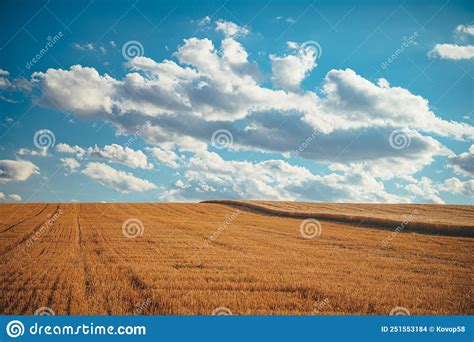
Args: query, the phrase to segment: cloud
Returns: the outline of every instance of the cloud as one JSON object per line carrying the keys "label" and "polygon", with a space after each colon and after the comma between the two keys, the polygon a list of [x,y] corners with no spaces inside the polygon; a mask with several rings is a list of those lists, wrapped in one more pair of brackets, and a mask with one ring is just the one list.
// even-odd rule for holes
{"label": "cloud", "polygon": [[102,76],[93,68],[84,67],[75,65],[69,71],[60,69],[50,69],[45,73],[39,72],[33,73],[32,77],[35,83],[41,80],[42,90],[46,93],[42,100],[42,104],[52,107],[67,108],[67,112],[73,112],[78,115],[82,116],[95,115],[107,112],[112,112],[113,106],[112,96],[114,92],[114,87],[118,82],[106,75]]}
{"label": "cloud", "polygon": [[474,177],[474,144],[470,146],[469,151],[460,154],[456,156],[456,155],[449,158],[449,165],[454,169],[456,173],[461,174],[467,177]]}
{"label": "cloud", "polygon": [[33,150],[31,150],[27,148],[20,148],[16,153],[21,156],[40,156],[42,157],[49,156],[48,149],[40,149],[39,151]]}
{"label": "cloud", "polygon": [[[330,71],[326,76],[323,89],[325,97],[319,97],[314,91],[299,94],[266,88],[260,85],[254,64],[248,61],[248,55],[241,44],[230,38],[223,39],[221,46],[222,52],[217,52],[211,40],[192,38],[184,41],[175,54],[181,64],[188,65],[183,67],[172,61],[156,62],[149,58],[141,57],[133,59],[127,65],[133,72],[129,73],[121,80],[116,80],[107,75],[102,76],[94,69],[74,65],[70,70],[50,69],[45,73],[33,73],[33,79],[48,96],[42,103],[48,105],[48,97],[63,110],[81,116],[97,116],[114,121],[130,120],[127,116],[155,118],[161,116],[183,116],[190,115],[210,121],[233,121],[245,118],[255,112],[268,111],[304,113],[306,119],[314,128],[326,133],[336,130],[376,126],[408,127],[446,136],[451,135],[457,138],[474,135],[474,128],[464,123],[453,123],[438,118],[429,108],[427,100],[399,87],[391,87],[387,82],[375,84],[357,74],[351,69]],[[286,85],[295,87],[305,74],[304,72]],[[300,54],[313,53],[311,49],[303,49]]]}
{"label": "cloud", "polygon": [[208,25],[211,21],[211,17],[210,16],[207,16],[203,17],[203,18],[196,21],[194,21],[197,25],[201,27],[204,26]]}
{"label": "cloud", "polygon": [[9,80],[6,78],[0,77],[0,89],[6,89],[10,84]]}
{"label": "cloud", "polygon": [[34,164],[28,161],[18,160],[0,160],[0,182],[15,181],[23,181],[28,179],[31,175],[39,173],[39,168]]}
{"label": "cloud", "polygon": [[474,25],[458,25],[455,30],[455,33],[459,34],[463,34],[467,35],[474,36]]}
{"label": "cloud", "polygon": [[[176,168],[176,154],[186,150],[200,157],[210,147],[212,134],[221,128],[229,131],[233,138],[232,151],[277,152],[288,158],[284,163],[290,165],[294,158],[305,158],[322,164],[330,170],[325,185],[316,179],[313,183],[327,190],[327,198],[339,199],[344,198],[357,200],[356,195],[367,200],[377,199],[404,200],[408,197],[394,198],[383,189],[383,181],[394,178],[407,178],[422,170],[436,158],[449,156],[453,153],[439,141],[438,136],[461,141],[474,138],[474,128],[470,124],[445,120],[431,110],[428,100],[384,79],[368,80],[351,69],[331,70],[326,74],[321,88],[316,91],[303,91],[299,89],[312,67],[303,63],[307,53],[315,63],[311,50],[301,49],[299,44],[293,42],[289,47],[296,50],[293,55],[274,57],[282,60],[290,56],[300,60],[281,62],[301,67],[297,77],[290,81],[283,78],[285,67],[277,66],[273,75],[275,83],[284,82],[277,87],[269,87],[267,82],[263,81],[258,67],[250,58],[243,44],[228,36],[217,47],[210,39],[186,38],[173,55],[175,60],[156,61],[147,57],[137,57],[126,64],[128,71],[120,80],[99,73],[95,69],[76,65],[67,70],[53,69],[33,74],[33,83],[47,95],[40,104],[55,108],[50,99],[63,111],[73,113],[79,117],[96,117],[112,123],[118,135],[139,135],[157,151],[152,152],[162,163]],[[342,177],[343,185],[351,173],[358,175],[360,181],[370,183],[378,197],[360,187],[341,186],[336,180]],[[273,186],[258,184],[274,198],[292,198],[297,193],[287,187],[271,189]],[[187,190],[174,189],[177,196],[199,196],[200,182],[184,183]],[[395,130],[402,132],[409,142],[405,148],[397,149],[390,145],[390,137]],[[226,192],[211,182],[205,185],[224,195],[240,196],[244,191],[239,187],[225,186]],[[89,158],[88,150],[78,148],[76,154]],[[419,192],[416,187],[427,193],[422,184],[415,183],[411,190]],[[431,200],[438,200],[435,193],[431,193]],[[310,144],[304,142],[314,135]]]}
{"label": "cloud", "polygon": [[288,23],[292,24],[296,23],[296,20],[295,19],[291,17],[278,16],[274,18],[279,21],[284,21]]}
{"label": "cloud", "polygon": [[108,186],[122,193],[139,192],[155,189],[155,185],[147,180],[136,177],[131,173],[117,170],[105,164],[96,162],[90,162],[82,172],[82,173],[91,178],[106,186]]}
{"label": "cloud", "polygon": [[169,149],[165,149],[158,147],[154,147],[152,148],[147,148],[147,151],[151,152],[155,157],[158,160],[164,164],[172,168],[178,168],[179,166],[180,159],[175,152]]}
{"label": "cloud", "polygon": [[61,153],[75,154],[77,158],[82,159],[86,152],[84,149],[77,145],[73,146],[63,143],[60,143],[56,145],[56,150]]}
{"label": "cloud", "polygon": [[11,199],[15,201],[21,201],[22,199],[22,197],[20,195],[16,194],[10,194],[12,195],[7,196]]}
{"label": "cloud", "polygon": [[455,177],[453,177],[444,181],[443,185],[441,187],[440,185],[440,190],[451,193],[456,194],[463,194],[469,196],[473,196],[474,194],[474,180],[472,179],[464,182]]}
{"label": "cloud", "polygon": [[434,184],[432,180],[427,177],[423,177],[419,180],[414,180],[414,182],[405,186],[405,189],[411,193],[424,199],[430,202],[438,204],[444,204],[444,202],[439,195],[439,187]]}
{"label": "cloud", "polygon": [[0,192],[0,200],[4,200],[9,199],[15,201],[21,201],[22,199],[22,197],[20,195],[16,194],[5,195],[3,192]]}
{"label": "cloud", "polygon": [[180,180],[169,190],[162,194],[162,198],[170,201],[195,200],[206,198],[255,199],[296,200],[305,200],[317,198],[322,201],[356,200],[370,202],[374,201],[395,202],[405,201],[408,199],[388,194],[385,190],[383,184],[367,174],[361,173],[347,175],[336,173],[323,176],[314,175],[306,168],[291,165],[281,160],[268,160],[256,163],[245,161],[227,161],[214,152],[200,151],[190,159],[188,169],[185,173],[185,180]]}
{"label": "cloud", "polygon": [[68,174],[74,173],[80,168],[80,164],[76,159],[72,158],[60,158],[62,165],[66,170]]}
{"label": "cloud", "polygon": [[427,177],[422,177],[420,180],[412,179],[410,184],[406,185],[404,188],[409,192],[419,197],[424,201],[440,204],[445,204],[440,194],[443,193],[459,194],[472,197],[474,194],[474,180],[462,181],[455,177],[447,179],[442,183],[435,183]]}
{"label": "cloud", "polygon": [[474,58],[474,45],[470,45],[462,46],[454,44],[436,44],[433,49],[429,51],[428,56],[431,58],[436,58],[453,60],[457,60],[470,59]]}
{"label": "cloud", "polygon": [[238,26],[238,25],[232,22],[220,19],[215,22],[216,26],[216,31],[221,32],[227,37],[231,37],[244,36],[248,34],[249,30],[245,27]]}
{"label": "cloud", "polygon": [[[344,70],[331,70],[326,76],[323,88],[325,96],[319,106],[322,117],[334,121],[334,126],[345,129],[350,128],[375,127],[403,127],[436,134],[442,136],[450,136],[456,139],[470,138],[474,137],[474,127],[464,123],[460,123],[444,120],[438,117],[430,110],[428,101],[422,97],[414,94],[404,88],[388,85],[386,81],[375,84],[357,74],[351,69]],[[312,117],[306,119],[316,125],[315,119],[320,119],[316,116]]]}
{"label": "cloud", "polygon": [[[433,58],[437,58],[451,60],[461,60],[470,59],[474,58],[474,45],[462,45],[443,43],[445,44],[436,44],[433,49],[428,52],[428,57]],[[459,25],[454,29],[454,34],[457,39],[464,42],[466,40],[466,36],[470,36],[474,35],[474,25]]]}
{"label": "cloud", "polygon": [[87,149],[87,153],[90,158],[95,158],[104,160],[108,161],[112,163],[117,163],[125,165],[131,168],[151,169],[154,166],[148,162],[146,155],[140,150],[134,150],[128,147],[123,147],[117,144],[112,144],[110,145],[106,145],[102,148],[100,148],[96,145],[95,147],[91,147]]}
{"label": "cloud", "polygon": [[[288,55],[281,57],[273,55],[270,55],[270,59],[272,63],[272,81],[276,86],[289,91],[297,91],[299,88],[301,83],[316,66],[317,51],[313,49],[298,49],[296,55]],[[295,48],[298,46],[293,42],[289,42],[288,46]]]}
{"label": "cloud", "polygon": [[95,49],[95,47],[93,43],[87,43],[83,44],[77,43],[75,43],[71,46],[76,49],[82,51],[94,51]]}
{"label": "cloud", "polygon": [[116,144],[106,145],[101,148],[96,145],[85,149],[79,146],[71,146],[67,144],[61,143],[56,146],[56,151],[63,153],[74,154],[79,161],[86,157],[90,159],[97,159],[113,163],[117,163],[133,168],[149,169],[154,168],[152,164],[148,162],[147,156],[141,150],[136,150]]}
{"label": "cloud", "polygon": [[[22,77],[16,77],[11,80],[10,76],[10,72],[6,70],[0,69],[0,92],[7,94],[12,95],[12,93],[20,93],[27,94],[31,92],[32,88],[32,83],[28,80]],[[8,98],[4,96],[0,96],[7,102],[16,103],[17,101]]]}

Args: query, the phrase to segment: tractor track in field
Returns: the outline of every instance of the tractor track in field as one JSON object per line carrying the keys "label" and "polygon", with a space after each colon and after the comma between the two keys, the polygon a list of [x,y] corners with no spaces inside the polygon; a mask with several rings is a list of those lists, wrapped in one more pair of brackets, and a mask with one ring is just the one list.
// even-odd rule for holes
{"label": "tractor track in field", "polygon": [[[401,225],[401,220],[375,218],[359,215],[352,215],[336,214],[316,212],[302,212],[278,210],[264,207],[260,205],[242,201],[224,200],[208,200],[200,202],[202,203],[226,206],[232,207],[262,215],[285,218],[306,219],[315,219],[323,221],[346,224],[353,226],[374,228],[384,230],[393,230]],[[405,224],[403,230],[406,232],[412,232],[433,235],[433,234],[446,236],[463,237],[474,237],[474,225],[437,223],[412,221]]]}
{"label": "tractor track in field", "polygon": [[43,213],[49,205],[50,204],[46,204],[43,208],[32,216],[19,221],[11,225],[10,225],[2,231],[0,232],[3,233],[4,233],[10,230],[23,223],[35,218]]}
{"label": "tractor track in field", "polygon": [[[49,218],[55,216],[59,211],[60,206],[58,203],[55,210],[52,215],[51,215],[45,220],[34,226],[34,228],[30,232],[26,234],[19,240],[10,245],[3,249],[0,253],[0,258],[3,258],[6,254],[22,244],[31,238],[34,234],[40,230],[42,226],[46,224],[48,222]],[[35,217],[39,215],[39,213],[38,213]]]}

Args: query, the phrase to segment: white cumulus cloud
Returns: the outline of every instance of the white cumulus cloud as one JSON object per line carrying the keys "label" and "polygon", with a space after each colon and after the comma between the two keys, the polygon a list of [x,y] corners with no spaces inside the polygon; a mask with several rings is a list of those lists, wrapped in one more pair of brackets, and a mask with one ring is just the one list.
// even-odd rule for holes
{"label": "white cumulus cloud", "polygon": [[180,159],[177,154],[173,151],[169,149],[166,149],[158,147],[154,147],[152,148],[148,148],[147,151],[151,152],[155,157],[158,160],[164,164],[172,168],[178,168],[179,166]]}
{"label": "white cumulus cloud", "polygon": [[225,36],[229,37],[244,36],[248,34],[249,30],[245,27],[240,26],[232,22],[220,19],[215,22],[216,26],[216,31],[220,31],[220,32],[224,33]]}
{"label": "white cumulus cloud", "polygon": [[98,159],[112,163],[116,163],[128,166],[128,167],[133,168],[149,169],[154,168],[152,164],[148,162],[148,158],[142,151],[133,149],[116,144],[105,145],[103,148],[97,146],[86,148],[86,149],[79,146],[71,146],[65,143],[61,143],[56,146],[56,150],[62,153],[73,154],[80,160],[86,157],[90,159]]}
{"label": "white cumulus cloud", "polygon": [[66,170],[68,174],[73,173],[77,171],[80,167],[81,166],[79,162],[76,159],[72,158],[60,158],[62,165]]}
{"label": "white cumulus cloud", "polygon": [[128,172],[117,170],[105,164],[96,162],[90,162],[82,172],[84,174],[94,180],[106,186],[109,186],[117,191],[125,193],[136,192],[141,192],[157,188],[154,184],[147,180],[139,178]]}
{"label": "white cumulus cloud", "polygon": [[[297,49],[297,53],[293,55],[280,56],[270,55],[270,57],[272,64],[272,80],[276,86],[280,87],[285,90],[296,91],[299,89],[301,83],[316,66],[317,51],[313,49]],[[288,46],[294,48],[298,47],[294,42],[289,42]]]}
{"label": "white cumulus cloud", "polygon": [[146,155],[140,150],[134,150],[128,147],[123,147],[117,144],[113,144],[109,145],[105,145],[102,149],[97,146],[91,147],[87,149],[87,154],[92,158],[96,158],[105,160],[113,163],[117,163],[125,165],[132,168],[150,169],[154,166],[148,162]]}
{"label": "white cumulus cloud", "polygon": [[427,55],[432,58],[436,58],[454,60],[459,60],[470,59],[474,58],[474,45],[466,45],[466,46],[454,44],[436,44],[432,50]]}
{"label": "white cumulus cloud", "polygon": [[460,154],[456,156],[456,155],[450,157],[448,165],[454,169],[456,173],[461,174],[468,177],[474,177],[474,144],[470,146],[468,151]]}
{"label": "white cumulus cloud", "polygon": [[456,33],[464,34],[472,36],[474,36],[474,25],[458,25],[455,30]]}
{"label": "white cumulus cloud", "polygon": [[31,162],[22,160],[0,160],[0,182],[15,181],[23,181],[28,179],[31,175],[39,173],[39,169],[36,165]]}
{"label": "white cumulus cloud", "polygon": [[20,195],[16,194],[10,194],[8,197],[13,200],[16,201],[21,201],[22,199],[22,197]]}
{"label": "white cumulus cloud", "polygon": [[[237,177],[219,177],[214,171],[209,173],[213,181],[199,182],[192,174],[191,165],[180,164],[176,154],[186,151],[200,159],[210,146],[213,133],[224,129],[232,134],[234,151],[276,152],[288,157],[296,150],[298,158],[309,159],[327,166],[330,172],[323,176],[308,176],[323,187],[316,177],[325,177],[326,192],[331,199],[380,199],[405,201],[407,197],[393,197],[384,188],[384,181],[395,178],[407,178],[421,171],[437,158],[447,158],[453,154],[438,138],[443,137],[463,141],[474,139],[474,127],[467,123],[446,120],[432,109],[428,99],[384,79],[370,80],[350,69],[328,71],[321,88],[316,91],[305,91],[299,88],[316,64],[315,50],[301,49],[297,43],[292,42],[287,46],[294,50],[292,55],[271,56],[274,87],[268,86],[259,69],[243,45],[235,39],[239,30],[234,27],[218,45],[209,39],[185,38],[170,60],[156,61],[148,57],[137,57],[125,65],[128,70],[123,77],[115,79],[92,68],[76,65],[67,70],[53,69],[33,74],[34,85],[47,95],[40,104],[82,117],[100,118],[115,126],[118,135],[138,135],[152,146],[149,151],[162,163],[172,167],[183,166],[189,181],[182,180],[184,187],[176,187],[176,197],[185,196],[197,198],[205,187],[212,193],[240,196],[245,193],[244,181],[237,187]],[[149,168],[149,163],[142,157],[130,160],[129,156],[140,154],[115,147],[103,148],[87,148],[58,144],[56,150],[77,155],[77,159],[92,159],[92,153],[98,161],[117,162],[132,167]],[[294,198],[298,192],[285,186],[263,182],[254,185],[257,192],[276,198]],[[415,181],[408,190],[411,197],[416,193],[427,193],[430,201],[439,201],[439,195],[422,181]],[[390,145],[389,137],[394,130],[402,130],[410,142],[404,149],[396,149]],[[370,184],[372,191],[349,184],[343,186],[351,173],[357,175],[359,183]],[[314,141],[300,149],[305,140],[314,135]],[[113,159],[110,150],[121,150]],[[260,170],[274,164],[258,164]],[[225,168],[234,167],[231,161],[226,161]],[[265,172],[257,173],[264,178]],[[259,181],[249,178],[250,183]],[[457,159],[449,159],[454,164]]]}

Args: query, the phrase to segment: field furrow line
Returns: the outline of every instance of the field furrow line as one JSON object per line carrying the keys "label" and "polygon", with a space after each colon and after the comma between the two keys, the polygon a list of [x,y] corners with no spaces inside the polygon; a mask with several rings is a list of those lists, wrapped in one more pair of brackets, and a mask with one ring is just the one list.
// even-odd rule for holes
{"label": "field furrow line", "polygon": [[30,217],[28,217],[16,223],[9,226],[3,230],[2,231],[1,233],[4,233],[10,230],[23,223],[35,218],[45,211],[48,206],[48,204],[45,205],[45,206],[36,213]]}
{"label": "field furrow line", "polygon": [[[0,253],[0,257],[4,257],[4,255],[11,251],[22,244],[23,243],[30,239],[35,233],[39,231],[42,226],[47,223],[49,218],[45,220],[40,222],[39,224],[35,225],[31,232],[30,232],[25,235],[19,240],[12,244],[4,248]],[[53,213],[50,217],[52,217],[56,215],[59,211],[60,206],[59,203],[56,207],[55,211]]]}

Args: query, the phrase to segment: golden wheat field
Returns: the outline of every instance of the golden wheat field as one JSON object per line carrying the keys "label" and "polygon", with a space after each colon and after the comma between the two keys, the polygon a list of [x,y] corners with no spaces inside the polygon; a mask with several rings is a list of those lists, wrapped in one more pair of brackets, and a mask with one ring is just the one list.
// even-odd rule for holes
{"label": "golden wheat field", "polygon": [[[208,315],[218,308],[224,308],[236,315],[326,315],[330,314],[387,315],[396,307],[403,307],[413,315],[450,315],[473,314],[472,297],[474,210],[472,206],[460,206],[321,204],[278,202],[209,203],[163,204],[54,204],[4,204],[0,206],[1,314],[32,314],[39,308],[48,307],[58,315],[141,315]],[[320,221],[304,221],[313,217]]]}

